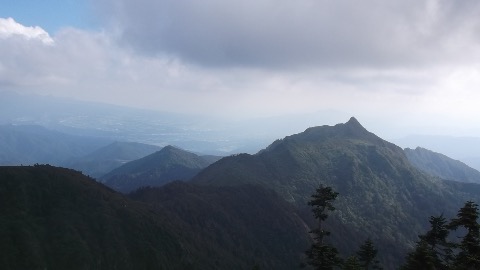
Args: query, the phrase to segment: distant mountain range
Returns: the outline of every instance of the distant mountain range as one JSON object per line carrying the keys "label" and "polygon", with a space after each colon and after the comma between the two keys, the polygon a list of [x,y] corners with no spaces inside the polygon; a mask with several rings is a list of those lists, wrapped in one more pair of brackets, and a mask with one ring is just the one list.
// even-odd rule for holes
{"label": "distant mountain range", "polygon": [[405,154],[411,163],[418,168],[430,174],[447,180],[451,180],[463,182],[480,183],[480,172],[468,166],[460,161],[452,159],[442,154],[438,153],[419,147],[415,149],[405,148]]}
{"label": "distant mountain range", "polygon": [[149,186],[161,186],[175,180],[189,180],[204,168],[221,158],[214,156],[200,156],[190,152],[171,146],[166,146],[161,150],[140,159],[129,162],[113,170],[100,178],[100,181],[106,185],[120,192],[127,193],[142,187]]}
{"label": "distant mountain range", "polygon": [[141,158],[161,149],[161,147],[152,145],[130,142],[112,142],[108,139],[89,136],[82,136],[72,135],[49,129],[36,125],[0,125],[0,165],[19,165],[48,164],[76,169],[85,173],[93,177],[99,177],[128,162]]}
{"label": "distant mountain range", "polygon": [[330,111],[308,114],[279,116],[266,118],[257,118],[242,120],[234,120],[221,116],[205,116],[182,114],[132,108],[106,104],[74,100],[50,96],[30,95],[0,90],[0,124],[29,125],[38,125],[68,134],[106,138],[111,142],[116,141],[129,141],[161,146],[174,145],[193,152],[217,155],[225,155],[243,152],[254,153],[263,148],[277,138],[303,130],[314,123],[335,123],[339,120],[345,118],[346,114]]}
{"label": "distant mountain range", "polygon": [[63,163],[62,165],[66,167],[75,169],[83,172],[85,174],[97,178],[104,175],[128,162],[144,157],[160,150],[162,147],[151,145],[132,142],[114,142],[89,153],[88,155],[76,158]]}
{"label": "distant mountain range", "polygon": [[154,145],[175,145],[191,151],[219,155],[242,151],[254,152],[263,147],[269,142],[272,135],[265,135],[263,131],[245,128],[245,123],[236,123],[194,115],[186,115],[150,110],[145,110],[119,106],[58,98],[49,96],[31,95],[25,95],[0,90],[0,124],[29,125],[37,125],[65,133],[84,136],[105,138],[111,142],[116,141],[131,141]]}
{"label": "distant mountain range", "polygon": [[41,126],[19,125],[0,125],[0,165],[18,165],[23,164],[25,165],[38,163],[43,164],[45,163],[59,165],[67,160],[77,158],[86,155],[95,150],[111,142],[108,139],[82,136],[71,135],[47,129]]}
{"label": "distant mountain range", "polygon": [[421,147],[439,153],[441,153],[456,160],[459,160],[473,168],[480,171],[480,138],[476,137],[459,137],[449,136],[427,135],[411,135],[406,137],[394,140],[395,143],[405,148],[415,149],[417,147]]}

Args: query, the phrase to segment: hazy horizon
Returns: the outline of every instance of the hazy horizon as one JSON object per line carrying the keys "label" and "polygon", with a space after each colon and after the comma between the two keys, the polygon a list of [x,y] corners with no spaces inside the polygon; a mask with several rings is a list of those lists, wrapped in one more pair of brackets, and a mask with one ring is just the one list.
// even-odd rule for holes
{"label": "hazy horizon", "polygon": [[480,3],[473,1],[454,2],[439,0],[413,1],[381,1],[371,0],[361,3],[345,1],[224,1],[210,0],[201,2],[167,1],[66,1],[59,3],[50,0],[41,2],[25,1],[0,1],[0,91],[42,95],[191,115],[201,115],[242,121],[298,116],[312,117],[305,125],[312,126],[344,122],[353,115],[369,130],[386,139],[400,138],[412,134],[425,134],[480,137],[480,125],[476,119],[480,112],[477,102],[480,98],[480,48],[480,16]]}

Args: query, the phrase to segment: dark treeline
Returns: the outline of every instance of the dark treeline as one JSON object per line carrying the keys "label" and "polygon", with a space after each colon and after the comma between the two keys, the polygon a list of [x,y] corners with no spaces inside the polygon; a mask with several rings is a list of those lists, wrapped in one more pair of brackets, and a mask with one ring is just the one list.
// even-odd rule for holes
{"label": "dark treeline", "polygon": [[[456,217],[447,222],[446,218],[442,215],[438,216],[431,216],[429,220],[430,224],[430,230],[424,234],[419,236],[420,240],[417,243],[415,250],[408,254],[405,265],[401,268],[405,270],[416,269],[463,269],[480,269],[480,225],[478,222],[479,212],[478,205],[472,201],[467,201],[464,205],[458,212]],[[449,237],[452,233],[456,233],[455,237]]]}
{"label": "dark treeline", "polygon": [[336,210],[333,203],[339,193],[334,191],[331,187],[320,186],[312,196],[312,200],[308,203],[312,208],[313,215],[318,221],[318,226],[310,232],[314,235],[314,242],[306,252],[307,258],[307,264],[318,270],[328,270],[341,268],[345,270],[376,269],[383,269],[376,258],[378,250],[374,246],[372,241],[368,239],[361,245],[356,253],[349,256],[345,259],[341,257],[337,249],[332,245],[328,244],[323,240],[332,233],[324,229],[323,224],[328,217],[328,212]]}
{"label": "dark treeline", "polygon": [[[407,255],[405,263],[399,269],[406,270],[416,270],[420,269],[431,270],[453,270],[480,269],[480,226],[478,222],[479,212],[478,205],[472,201],[468,201],[459,210],[456,217],[449,221],[442,215],[429,217],[430,228],[424,235],[419,235],[419,239],[414,250]],[[339,194],[330,187],[320,186],[312,196],[312,200],[308,203],[312,208],[313,215],[318,221],[318,226],[310,232],[314,235],[314,242],[306,252],[307,264],[318,270],[342,269],[346,270],[365,269],[382,269],[376,257],[378,251],[371,240],[367,239],[359,248],[356,253],[347,257],[341,256],[336,248],[324,240],[332,233],[324,229],[324,223],[330,212],[335,210],[333,203]],[[454,233],[456,237],[449,237]]]}

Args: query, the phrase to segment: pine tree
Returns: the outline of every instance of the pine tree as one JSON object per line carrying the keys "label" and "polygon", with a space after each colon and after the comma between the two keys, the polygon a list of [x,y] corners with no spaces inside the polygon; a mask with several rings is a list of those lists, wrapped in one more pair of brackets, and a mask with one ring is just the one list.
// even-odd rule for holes
{"label": "pine tree", "polygon": [[462,239],[458,246],[459,251],[454,260],[454,265],[456,269],[480,269],[480,225],[477,221],[479,216],[479,212],[478,205],[471,201],[467,201],[464,206],[459,211],[456,218],[451,221],[448,228],[455,230],[463,226],[467,231],[466,235]]}
{"label": "pine tree", "polygon": [[328,211],[336,210],[332,203],[338,195],[338,193],[333,191],[331,187],[325,187],[321,186],[316,189],[316,193],[312,195],[312,199],[308,204],[313,207],[312,211],[316,219],[318,219],[318,227],[310,232],[315,234],[314,243],[306,253],[308,259],[307,263],[314,267],[317,270],[330,270],[341,264],[341,260],[338,256],[338,252],[336,248],[326,244],[324,244],[324,237],[330,235],[330,232],[323,229],[323,222],[328,218]]}
{"label": "pine tree", "polygon": [[441,215],[439,216],[431,216],[429,220],[430,224],[430,229],[425,235],[419,235],[420,241],[418,242],[415,251],[407,255],[407,261],[403,269],[417,269],[421,267],[425,269],[436,269],[440,270],[445,269],[450,269],[453,258],[453,249],[456,245],[446,240],[450,232],[445,218]]}
{"label": "pine tree", "polygon": [[436,217],[431,215],[429,222],[430,222],[430,230],[424,235],[420,235],[419,238],[428,245],[431,251],[431,255],[434,261],[434,264],[437,269],[447,269],[452,260],[453,256],[453,250],[452,250],[455,246],[454,244],[447,241],[447,238],[449,234],[449,230],[447,227],[447,222],[442,213],[442,215]]}
{"label": "pine tree", "polygon": [[343,270],[360,270],[364,269],[360,264],[357,257],[355,256],[351,256],[347,258],[343,264]]}
{"label": "pine tree", "polygon": [[405,270],[420,270],[418,269],[427,270],[438,270],[435,266],[435,262],[434,255],[432,251],[424,240],[420,240],[417,244],[415,251],[411,252],[407,256],[405,265],[400,269]]}
{"label": "pine tree", "polygon": [[[420,239],[414,251],[407,255],[406,263],[401,269],[407,270],[414,269],[430,269],[441,270],[445,269],[460,270],[480,269],[480,224],[478,223],[479,213],[478,205],[471,201],[467,201],[464,206],[458,212],[456,218],[452,219],[448,225],[443,215],[436,217],[432,216],[430,219],[431,229],[424,235],[419,235]],[[452,243],[447,241],[450,230],[456,230],[461,227],[467,232],[461,239],[460,243]]]}
{"label": "pine tree", "polygon": [[358,253],[357,251],[358,260],[363,269],[369,270],[370,269],[382,269],[382,267],[380,267],[379,262],[376,258],[378,251],[374,246],[372,241],[368,238],[360,247]]}

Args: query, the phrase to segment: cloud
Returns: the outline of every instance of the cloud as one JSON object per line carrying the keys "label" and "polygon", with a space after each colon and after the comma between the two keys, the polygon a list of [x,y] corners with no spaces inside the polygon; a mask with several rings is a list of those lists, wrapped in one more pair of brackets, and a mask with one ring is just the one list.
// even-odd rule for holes
{"label": "cloud", "polygon": [[53,38],[46,32],[39,27],[26,27],[15,22],[11,19],[1,20],[10,26],[4,32],[9,34],[2,35],[0,46],[0,82],[4,85],[9,85],[13,87],[20,87],[37,89],[42,88],[67,87],[71,84],[79,82],[83,76],[94,74],[98,69],[97,65],[104,57],[104,52],[98,52],[106,48],[101,46],[101,35],[88,33],[72,29],[65,30]]}
{"label": "cloud", "polygon": [[357,1],[307,0],[296,1],[286,0],[233,1],[217,0],[194,1],[176,0],[153,1],[101,0],[105,17],[122,41],[139,52],[153,55],[160,54],[170,54],[201,65],[217,67],[233,66],[290,68],[295,67],[343,67],[347,66],[370,67],[412,66],[464,60],[473,56],[458,55],[459,50],[468,50],[474,53],[473,57],[478,60],[479,49],[471,43],[478,45],[480,22],[480,2],[472,0],[461,1],[433,0],[418,1],[414,0],[388,1],[376,0]]}
{"label": "cloud", "polygon": [[22,25],[18,23],[12,18],[0,18],[0,38],[5,39],[13,37],[20,37],[27,40],[38,40],[45,44],[49,45],[53,44],[53,40],[47,32],[40,27],[36,26],[32,27],[27,27]]}
{"label": "cloud", "polygon": [[[212,110],[223,106],[217,101],[230,99],[220,95],[217,100],[210,98],[220,91],[229,92],[234,86],[226,84],[224,79],[196,67],[184,63],[173,57],[147,57],[139,55],[118,46],[110,36],[103,32],[96,32],[84,31],[72,28],[65,28],[51,38],[52,42],[46,44],[40,39],[29,39],[12,35],[2,37],[0,44],[0,91],[7,88],[15,91],[32,92],[77,98],[96,101],[161,110],[197,113],[208,107]],[[214,106],[204,106],[208,103]],[[19,29],[26,28],[20,25]]]}
{"label": "cloud", "polygon": [[[268,0],[248,1],[206,0],[202,1],[168,0],[150,1],[100,0],[93,1],[105,23],[102,31],[84,31],[73,28],[63,28],[52,36],[45,33],[34,38],[24,29],[42,29],[17,24],[0,37],[0,86],[8,86],[18,91],[28,91],[166,111],[248,117],[311,112],[330,109],[387,123],[403,123],[408,127],[413,122],[443,123],[443,118],[458,122],[457,126],[472,122],[472,117],[480,114],[477,103],[479,95],[474,92],[480,87],[479,7],[478,1],[412,0],[385,1],[381,0],[349,1],[345,0]],[[2,19],[2,24],[12,24],[13,19]],[[51,41],[45,43],[41,37],[48,37]]]}

